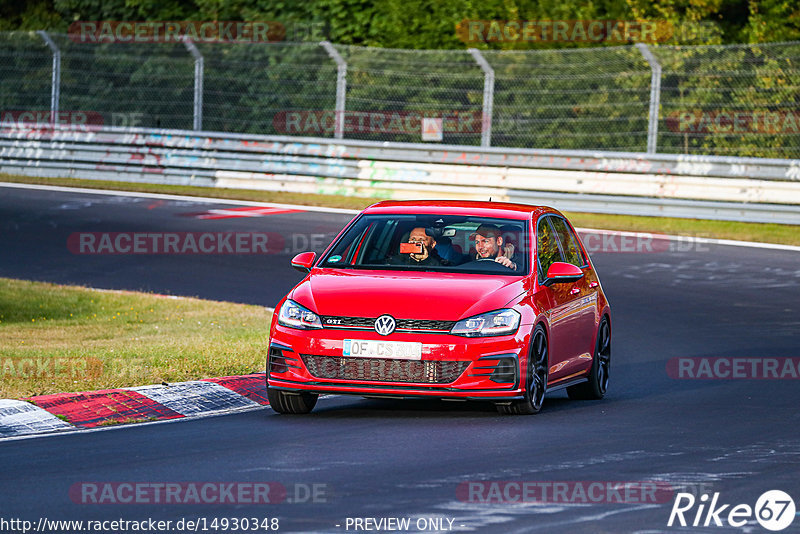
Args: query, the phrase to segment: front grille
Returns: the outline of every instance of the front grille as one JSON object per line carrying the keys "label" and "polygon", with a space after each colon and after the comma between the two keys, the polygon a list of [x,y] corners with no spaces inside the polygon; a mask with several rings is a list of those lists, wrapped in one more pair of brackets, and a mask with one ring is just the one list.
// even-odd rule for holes
{"label": "front grille", "polygon": [[403,360],[393,359],[359,358],[330,356],[300,355],[310,374],[317,378],[368,381],[443,384],[452,383],[462,374],[470,362],[460,361]]}
{"label": "front grille", "polygon": [[422,320],[406,319],[397,319],[397,330],[411,330],[450,331],[456,322],[452,321]]}
{"label": "front grille", "polygon": [[[407,332],[449,332],[455,324],[455,321],[428,320],[404,319],[396,319],[396,331]],[[374,324],[377,318],[357,317],[322,316],[321,321],[324,328],[339,329],[357,329],[370,330],[374,329]]]}
{"label": "front grille", "polygon": [[321,321],[324,328],[374,328],[374,325],[376,318],[352,317],[322,316]]}

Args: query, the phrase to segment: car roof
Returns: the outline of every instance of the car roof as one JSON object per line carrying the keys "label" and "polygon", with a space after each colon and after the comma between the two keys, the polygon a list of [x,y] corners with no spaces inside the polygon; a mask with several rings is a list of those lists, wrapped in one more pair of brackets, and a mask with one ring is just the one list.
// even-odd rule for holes
{"label": "car roof", "polygon": [[479,201],[443,200],[421,200],[393,201],[380,201],[363,210],[365,214],[426,214],[449,215],[467,215],[528,220],[532,216],[536,217],[540,214],[549,212],[558,213],[555,209],[544,206],[499,202]]}

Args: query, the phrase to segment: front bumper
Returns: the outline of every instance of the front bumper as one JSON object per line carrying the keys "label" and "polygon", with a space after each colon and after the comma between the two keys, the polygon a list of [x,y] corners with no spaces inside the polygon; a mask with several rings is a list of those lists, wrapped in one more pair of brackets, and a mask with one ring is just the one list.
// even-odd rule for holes
{"label": "front bumper", "polygon": [[[373,332],[325,329],[317,330],[297,330],[275,325],[271,333],[267,366],[267,387],[291,392],[303,392],[393,397],[397,398],[414,397],[509,402],[523,398],[521,369],[525,369],[529,334],[522,334],[524,325],[513,335],[493,337],[469,338],[447,334],[396,333],[384,338]],[[420,361],[343,357],[344,339],[385,340],[403,342],[422,342],[422,353]]]}

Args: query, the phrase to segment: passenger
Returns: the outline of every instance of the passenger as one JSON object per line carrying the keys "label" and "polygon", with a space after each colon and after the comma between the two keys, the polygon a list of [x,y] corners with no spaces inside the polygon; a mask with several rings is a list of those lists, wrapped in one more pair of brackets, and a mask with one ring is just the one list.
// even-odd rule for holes
{"label": "passenger", "polygon": [[425,227],[417,227],[412,229],[409,236],[408,243],[417,244],[421,245],[421,252],[417,253],[405,253],[401,252],[389,259],[389,263],[395,265],[421,265],[434,266],[447,265],[450,263],[441,258],[435,249],[437,243],[432,236],[427,233]]}
{"label": "passenger", "polygon": [[[504,248],[511,246],[515,246],[515,250],[522,252],[519,246],[521,229],[519,226],[508,224],[500,227],[501,233],[504,240]],[[513,256],[513,249],[510,253],[504,255],[508,256]]]}
{"label": "passenger", "polygon": [[453,245],[452,240],[448,237],[442,237],[435,241],[435,249],[442,260],[446,260],[450,265],[458,265],[469,260],[469,255],[461,252]]}
{"label": "passenger", "polygon": [[515,270],[521,269],[522,263],[522,255],[514,251],[513,245],[504,246],[504,242],[500,228],[494,225],[488,224],[481,224],[471,236],[475,242],[475,248],[476,252],[475,261],[482,261],[493,260],[510,269]]}

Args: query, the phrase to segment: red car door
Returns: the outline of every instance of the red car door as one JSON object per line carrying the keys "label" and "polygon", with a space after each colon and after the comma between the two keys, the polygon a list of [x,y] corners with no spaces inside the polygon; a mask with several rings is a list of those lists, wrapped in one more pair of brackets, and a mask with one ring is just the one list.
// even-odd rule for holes
{"label": "red car door", "polygon": [[562,369],[564,378],[585,372],[591,365],[592,357],[594,350],[594,334],[596,327],[597,290],[599,285],[588,260],[584,256],[576,236],[566,220],[558,216],[548,217],[558,239],[564,261],[580,268],[585,276],[573,284],[561,284],[568,300],[567,310],[568,318],[564,323],[569,324],[569,331],[571,351],[571,357]]}
{"label": "red car door", "polygon": [[592,330],[590,324],[593,320],[593,314],[589,284],[585,277],[574,283],[562,283],[543,286],[547,271],[553,262],[567,262],[568,258],[575,260],[569,248],[561,245],[555,222],[564,220],[551,215],[541,217],[537,223],[537,261],[539,282],[537,300],[545,307],[550,329],[549,360],[549,383],[554,383],[584,372],[591,363],[591,353],[586,353]]}

